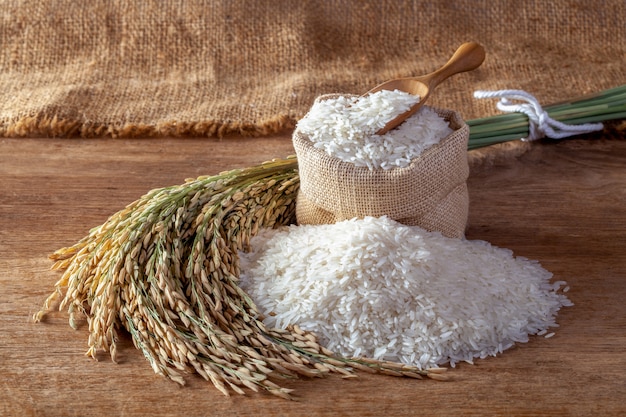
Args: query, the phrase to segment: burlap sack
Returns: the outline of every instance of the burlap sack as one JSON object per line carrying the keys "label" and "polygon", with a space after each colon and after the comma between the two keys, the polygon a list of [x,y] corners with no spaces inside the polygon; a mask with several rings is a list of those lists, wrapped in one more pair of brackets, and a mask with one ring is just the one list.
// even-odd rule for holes
{"label": "burlap sack", "polygon": [[457,112],[439,109],[433,109],[447,120],[454,131],[439,143],[427,149],[404,168],[370,170],[366,167],[359,167],[329,155],[323,150],[314,147],[311,141],[298,129],[294,133],[292,139],[297,154],[301,184],[296,206],[297,223],[302,224],[328,224],[357,217],[385,215],[404,224],[419,226],[430,231],[437,231],[448,237],[463,237],[467,222],[469,200],[466,182],[469,172],[467,156],[467,143],[469,135],[469,128]]}

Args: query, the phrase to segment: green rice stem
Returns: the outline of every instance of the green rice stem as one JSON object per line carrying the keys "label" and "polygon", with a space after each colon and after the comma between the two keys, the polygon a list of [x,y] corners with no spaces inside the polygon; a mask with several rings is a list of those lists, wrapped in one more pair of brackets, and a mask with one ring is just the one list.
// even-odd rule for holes
{"label": "green rice stem", "polygon": [[[544,108],[550,117],[563,123],[575,125],[580,124],[604,122],[614,120],[620,120],[626,118],[626,84],[620,86],[584,96],[575,99],[546,106]],[[474,149],[499,143],[521,139],[529,135],[529,117],[522,113],[507,113],[481,118],[473,119],[466,122],[470,128],[470,133],[468,149]]]}

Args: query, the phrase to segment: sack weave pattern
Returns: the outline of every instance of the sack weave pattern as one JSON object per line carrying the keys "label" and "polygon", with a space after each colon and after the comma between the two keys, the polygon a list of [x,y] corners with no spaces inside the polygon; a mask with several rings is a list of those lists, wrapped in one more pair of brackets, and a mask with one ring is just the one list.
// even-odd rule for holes
{"label": "sack weave pattern", "polygon": [[469,200],[466,182],[469,172],[467,154],[468,127],[457,112],[439,109],[433,109],[446,120],[454,131],[439,143],[427,149],[406,167],[386,170],[380,169],[373,170],[340,160],[313,146],[312,142],[298,129],[294,132],[293,141],[297,156],[301,183],[296,209],[298,224],[325,224],[357,217],[372,216],[379,217],[384,215],[408,225],[414,225],[452,237],[463,237],[466,226]]}

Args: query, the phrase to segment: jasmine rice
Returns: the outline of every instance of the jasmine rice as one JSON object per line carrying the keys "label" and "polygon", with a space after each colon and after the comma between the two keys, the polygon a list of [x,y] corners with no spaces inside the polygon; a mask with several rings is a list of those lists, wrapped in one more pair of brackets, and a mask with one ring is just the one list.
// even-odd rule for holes
{"label": "jasmine rice", "polygon": [[279,230],[264,230],[251,240],[251,252],[241,254],[241,285],[256,303],[267,325],[282,328],[294,324],[316,333],[321,343],[334,352],[346,356],[364,356],[415,365],[423,369],[447,363],[452,366],[461,361],[470,362],[500,353],[517,343],[528,341],[529,335],[546,334],[548,328],[556,327],[555,317],[560,308],[572,304],[560,290],[565,283],[561,281],[550,283],[551,274],[534,261],[514,256],[510,250],[498,248],[486,242],[453,239],[415,227],[405,226],[386,217],[368,217],[328,225],[308,226],[289,226]]}
{"label": "jasmine rice", "polygon": [[429,107],[424,106],[399,126],[383,135],[376,134],[388,121],[405,112],[421,98],[398,90],[382,90],[362,97],[349,97],[341,96],[316,101],[305,117],[298,122],[297,127],[316,147],[341,160],[372,169],[386,169],[406,167],[418,155],[454,131],[449,127],[448,122]]}

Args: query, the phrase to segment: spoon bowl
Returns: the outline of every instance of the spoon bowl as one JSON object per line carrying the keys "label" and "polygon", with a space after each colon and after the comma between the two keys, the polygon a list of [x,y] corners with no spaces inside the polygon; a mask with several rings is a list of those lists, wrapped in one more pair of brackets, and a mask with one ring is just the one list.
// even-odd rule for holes
{"label": "spoon bowl", "polygon": [[438,84],[455,74],[468,71],[475,69],[481,65],[485,58],[485,52],[483,47],[477,43],[473,42],[469,42],[461,45],[456,51],[446,64],[437,70],[429,74],[417,77],[413,77],[401,78],[390,80],[379,85],[368,91],[365,95],[377,92],[383,90],[399,90],[420,97],[419,102],[413,105],[410,109],[391,120],[381,129],[376,134],[381,135],[396,127],[412,115],[421,107]]}

